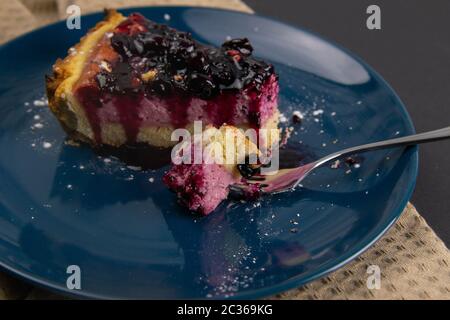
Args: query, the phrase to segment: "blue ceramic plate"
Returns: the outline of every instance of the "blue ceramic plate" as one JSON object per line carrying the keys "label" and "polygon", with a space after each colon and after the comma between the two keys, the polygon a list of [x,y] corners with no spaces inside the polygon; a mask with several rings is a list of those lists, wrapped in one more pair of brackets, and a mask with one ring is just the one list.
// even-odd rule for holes
{"label": "blue ceramic plate", "polygon": [[[71,31],[61,22],[30,33],[0,47],[0,265],[20,277],[69,295],[99,298],[259,298],[304,284],[344,265],[365,250],[393,224],[407,203],[415,183],[418,162],[416,149],[397,149],[367,153],[361,156],[359,168],[342,163],[339,169],[324,167],[304,182],[304,189],[251,203],[226,201],[206,219],[193,216],[177,205],[174,195],[162,185],[161,178],[166,167],[154,170],[138,171],[113,158],[99,156],[87,147],[75,147],[65,144],[65,134],[41,100],[44,95],[44,74],[49,73],[55,59],[62,56],[92,26],[103,17],[100,13],[82,17],[82,30]],[[304,161],[347,147],[413,133],[412,123],[399,98],[380,76],[354,55],[313,34],[267,18],[228,11],[185,7],[154,7],[139,9],[146,17],[191,32],[199,41],[219,45],[228,37],[248,37],[254,45],[256,55],[273,62],[280,77],[280,108],[285,116],[282,126],[289,127],[293,110],[304,113],[303,125],[295,125],[288,145],[304,154]],[[81,290],[70,290],[66,288],[67,267],[75,264],[81,268]]]}

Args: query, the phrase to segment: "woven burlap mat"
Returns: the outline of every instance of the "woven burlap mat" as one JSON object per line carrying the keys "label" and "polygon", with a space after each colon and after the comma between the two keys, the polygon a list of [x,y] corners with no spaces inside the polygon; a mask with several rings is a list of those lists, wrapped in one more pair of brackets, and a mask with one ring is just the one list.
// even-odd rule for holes
{"label": "woven burlap mat", "polygon": [[[366,252],[349,264],[326,277],[299,288],[271,297],[271,299],[450,299],[450,252],[412,205],[408,204],[399,220],[381,239]],[[70,4],[80,5],[83,13],[101,10],[106,7],[161,5],[191,5],[217,7],[252,12],[250,8],[238,0],[71,0],[23,0],[3,1],[0,10],[0,43],[40,25],[65,17],[65,9]],[[5,274],[0,273],[0,299],[48,299],[61,297],[44,290],[35,288]],[[369,275],[367,271],[370,265],[377,265],[381,272],[380,289],[368,289],[367,282]]]}

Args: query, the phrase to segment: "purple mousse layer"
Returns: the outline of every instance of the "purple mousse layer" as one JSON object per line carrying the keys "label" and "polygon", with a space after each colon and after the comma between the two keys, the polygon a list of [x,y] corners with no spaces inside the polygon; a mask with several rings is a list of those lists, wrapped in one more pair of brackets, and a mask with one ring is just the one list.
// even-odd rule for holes
{"label": "purple mousse layer", "polygon": [[207,215],[215,209],[223,200],[227,198],[229,191],[228,187],[235,182],[232,175],[228,171],[218,164],[196,164],[190,165],[182,164],[180,165],[174,165],[166,174],[163,179],[164,183],[173,191],[176,193],[180,203],[192,211],[197,212],[203,215]]}
{"label": "purple mousse layer", "polygon": [[184,127],[196,120],[201,120],[205,126],[211,124],[218,127],[225,123],[237,126],[245,125],[257,129],[265,125],[266,121],[272,117],[277,108],[277,100],[279,88],[275,76],[267,80],[258,91],[248,89],[238,92],[226,92],[209,100],[205,100],[197,97],[187,97],[175,96],[168,98],[143,94],[123,95],[115,95],[111,93],[99,92],[97,88],[89,84],[78,87],[74,94],[83,106],[94,130],[96,139],[100,143],[100,125],[107,123],[121,123],[127,135],[128,142],[135,142],[140,126],[172,126],[176,128]]}

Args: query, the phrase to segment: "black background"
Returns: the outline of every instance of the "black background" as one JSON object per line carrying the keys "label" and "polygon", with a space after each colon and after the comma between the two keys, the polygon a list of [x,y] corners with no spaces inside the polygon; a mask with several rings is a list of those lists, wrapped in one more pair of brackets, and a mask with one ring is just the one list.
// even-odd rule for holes
{"label": "black background", "polygon": [[[270,16],[315,32],[349,49],[361,57],[383,76],[393,87],[405,104],[418,132],[450,126],[450,0],[370,0],[244,0],[258,14]],[[450,140],[420,146],[419,176],[412,201],[425,219],[449,247],[450,241]],[[366,26],[366,9],[371,3],[381,7],[381,30],[368,30]]]}

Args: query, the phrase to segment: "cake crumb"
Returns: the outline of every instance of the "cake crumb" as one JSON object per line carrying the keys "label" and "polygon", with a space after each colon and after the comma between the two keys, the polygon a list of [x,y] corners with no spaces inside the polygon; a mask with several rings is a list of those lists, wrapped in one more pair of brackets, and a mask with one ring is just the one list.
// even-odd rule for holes
{"label": "cake crumb", "polygon": [[304,118],[303,114],[299,111],[294,111],[292,115],[292,121],[295,123],[301,123]]}
{"label": "cake crumb", "polygon": [[99,67],[103,70],[107,71],[107,72],[111,73],[112,71],[111,65],[107,61],[103,60],[102,60],[99,65]]}
{"label": "cake crumb", "polygon": [[284,123],[288,121],[288,120],[284,114],[282,113],[280,113],[279,118],[280,123]]}
{"label": "cake crumb", "polygon": [[331,168],[334,169],[336,169],[340,167],[340,165],[341,161],[339,160],[337,160],[331,164]]}
{"label": "cake crumb", "polygon": [[[288,141],[291,136],[291,134],[293,130],[290,130],[290,128],[284,128],[282,137],[280,142],[280,146],[282,146],[286,145]],[[291,128],[293,129],[292,126]]]}

